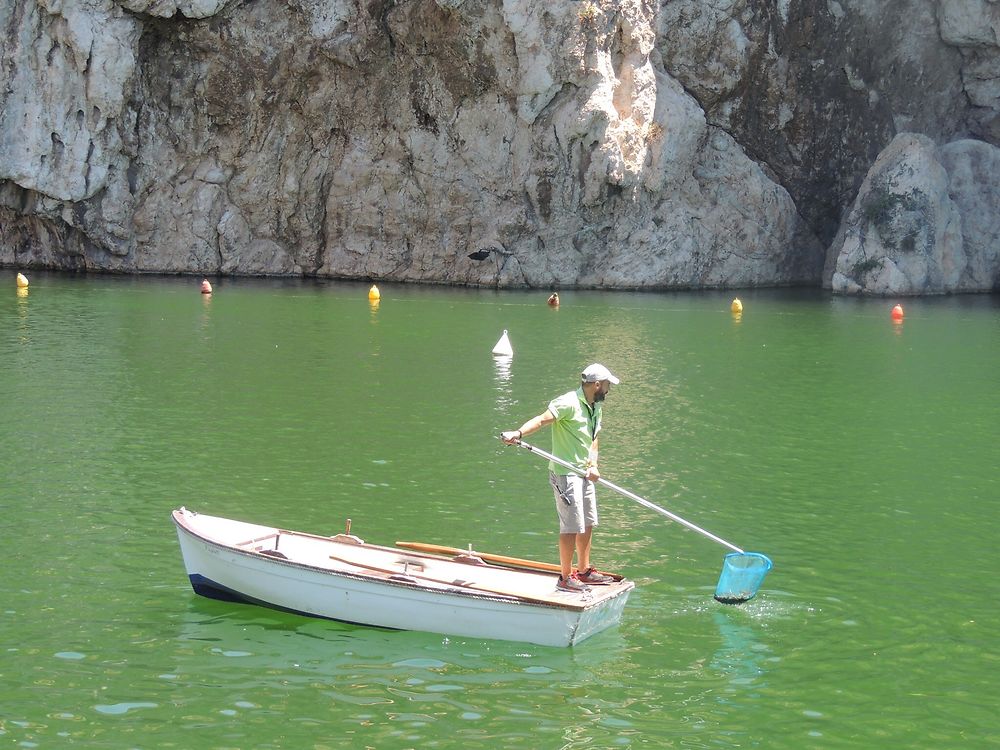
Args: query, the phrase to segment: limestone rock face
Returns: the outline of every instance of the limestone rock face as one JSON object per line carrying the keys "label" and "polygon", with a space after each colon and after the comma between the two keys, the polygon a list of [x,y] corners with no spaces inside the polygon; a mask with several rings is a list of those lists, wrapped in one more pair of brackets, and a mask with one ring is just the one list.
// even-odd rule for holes
{"label": "limestone rock face", "polygon": [[949,178],[949,193],[960,213],[963,245],[968,262],[958,291],[988,291],[1000,288],[1000,188],[1000,148],[973,140],[960,140],[939,148],[938,157]]}
{"label": "limestone rock face", "polygon": [[836,292],[876,294],[929,294],[988,291],[995,288],[1000,278],[1000,217],[995,210],[1000,203],[1000,149],[974,140],[956,141],[940,149],[927,137],[900,133],[878,158],[862,185],[857,198],[834,243],[830,256],[834,263],[828,270],[829,286]]}
{"label": "limestone rock face", "polygon": [[941,0],[939,12],[941,36],[945,43],[960,49],[963,55],[962,78],[965,93],[970,103],[971,134],[995,145],[1000,144],[1000,39],[1000,4],[995,0]]}
{"label": "limestone rock face", "polygon": [[1000,82],[996,67],[1000,50],[978,26],[984,17],[995,17],[1000,5],[988,0],[805,0],[762,3],[751,0],[674,0],[663,7],[660,48],[666,69],[697,98],[710,122],[730,132],[754,159],[766,165],[791,195],[822,242],[829,242],[839,225],[842,214],[876,155],[901,131],[920,132],[942,143],[968,135],[999,143],[1000,99],[989,95]]}
{"label": "limestone rock face", "polygon": [[[972,138],[987,150],[1000,141],[1000,52],[996,3],[989,0],[775,0],[408,0],[9,0],[0,10],[5,36],[0,51],[0,264],[134,272],[269,274],[534,287],[691,288],[821,283],[828,244],[872,161],[900,129],[919,131],[939,143]],[[984,151],[970,146],[941,170],[966,176],[956,210],[996,200],[975,164]],[[990,228],[964,229],[963,241],[989,242]],[[976,278],[989,276],[989,254],[974,252],[983,266]]]}
{"label": "limestone rock face", "polygon": [[4,40],[3,59],[4,83],[0,119],[0,178],[59,201],[80,202],[105,189],[124,149],[118,126],[124,114],[128,85],[135,71],[135,50],[139,37],[139,25],[110,0],[40,0],[28,3],[6,3],[0,13],[4,28],[16,32]]}

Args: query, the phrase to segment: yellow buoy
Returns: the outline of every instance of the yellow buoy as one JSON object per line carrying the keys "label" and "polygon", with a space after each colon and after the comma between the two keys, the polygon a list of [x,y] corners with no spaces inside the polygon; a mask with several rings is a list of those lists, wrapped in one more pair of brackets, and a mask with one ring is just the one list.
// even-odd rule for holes
{"label": "yellow buoy", "polygon": [[16,284],[18,288],[26,288],[29,286],[29,282],[27,278],[22,273],[18,273],[16,279]]}
{"label": "yellow buoy", "polygon": [[369,300],[380,300],[380,292],[377,286],[373,284],[369,290],[368,295]]}
{"label": "yellow buoy", "polygon": [[742,313],[743,307],[741,300],[739,298],[735,298],[731,304],[731,311],[734,313]]}

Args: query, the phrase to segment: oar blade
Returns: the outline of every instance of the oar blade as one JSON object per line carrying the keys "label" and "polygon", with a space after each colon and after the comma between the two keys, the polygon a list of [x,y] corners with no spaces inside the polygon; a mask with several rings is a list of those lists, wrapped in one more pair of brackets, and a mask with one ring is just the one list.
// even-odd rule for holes
{"label": "oar blade", "polygon": [[720,576],[714,597],[718,601],[725,604],[740,604],[754,597],[768,572],[773,566],[772,561],[762,553],[750,552],[734,553],[725,556],[723,571]]}

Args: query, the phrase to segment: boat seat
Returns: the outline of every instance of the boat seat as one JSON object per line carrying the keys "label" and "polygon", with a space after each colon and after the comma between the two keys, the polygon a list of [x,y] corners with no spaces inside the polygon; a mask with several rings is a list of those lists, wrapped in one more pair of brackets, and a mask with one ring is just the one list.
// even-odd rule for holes
{"label": "boat seat", "polygon": [[277,539],[279,535],[278,533],[271,533],[264,536],[252,538],[242,542],[237,543],[235,546],[240,547],[245,547],[260,544],[260,543],[271,539],[275,539],[275,546],[277,546]]}
{"label": "boat seat", "polygon": [[452,558],[453,562],[479,566],[484,566],[489,565],[480,557],[473,553],[463,553]]}
{"label": "boat seat", "polygon": [[329,538],[333,541],[339,542],[347,544],[363,545],[364,541],[356,535],[340,533]]}

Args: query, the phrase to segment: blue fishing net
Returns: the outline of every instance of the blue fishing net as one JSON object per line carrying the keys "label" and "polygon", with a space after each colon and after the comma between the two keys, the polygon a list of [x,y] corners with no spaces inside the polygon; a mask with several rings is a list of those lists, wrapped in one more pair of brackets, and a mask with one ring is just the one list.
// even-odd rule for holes
{"label": "blue fishing net", "polygon": [[755,552],[745,552],[741,553],[730,553],[725,557],[723,570],[718,583],[714,598],[722,603],[733,604],[744,602],[755,596],[766,575],[773,565],[768,556]]}

